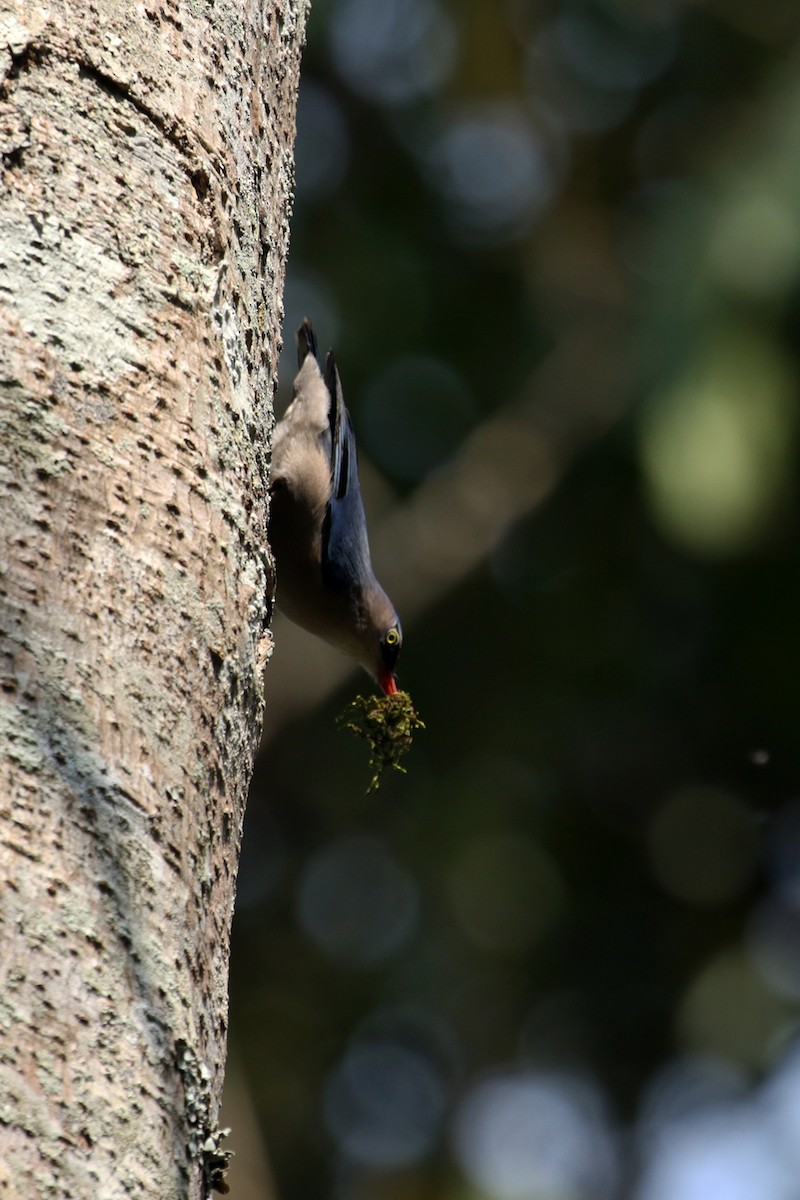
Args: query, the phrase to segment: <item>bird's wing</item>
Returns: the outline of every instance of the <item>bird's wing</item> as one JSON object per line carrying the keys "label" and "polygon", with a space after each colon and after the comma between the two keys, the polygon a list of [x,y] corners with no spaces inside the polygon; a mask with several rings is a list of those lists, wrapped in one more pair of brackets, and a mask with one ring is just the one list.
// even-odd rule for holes
{"label": "bird's wing", "polygon": [[327,507],[322,534],[322,572],[324,584],[334,590],[352,592],[364,589],[372,577],[366,522],[359,482],[355,439],[348,411],[344,402],[341,384],[332,351],[327,357],[324,380],[330,396],[331,470],[331,494]]}

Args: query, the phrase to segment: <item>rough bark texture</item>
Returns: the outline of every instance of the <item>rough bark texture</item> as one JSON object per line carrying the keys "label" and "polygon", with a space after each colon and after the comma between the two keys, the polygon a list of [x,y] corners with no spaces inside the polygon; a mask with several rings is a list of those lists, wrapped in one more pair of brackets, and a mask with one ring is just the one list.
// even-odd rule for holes
{"label": "rough bark texture", "polygon": [[291,188],[295,98],[306,0],[57,0],[0,2],[0,638],[0,1197],[194,1197],[204,1192],[202,1143],[213,1129],[225,1055],[228,941],[242,814],[262,717],[262,667],[269,648],[265,489]]}

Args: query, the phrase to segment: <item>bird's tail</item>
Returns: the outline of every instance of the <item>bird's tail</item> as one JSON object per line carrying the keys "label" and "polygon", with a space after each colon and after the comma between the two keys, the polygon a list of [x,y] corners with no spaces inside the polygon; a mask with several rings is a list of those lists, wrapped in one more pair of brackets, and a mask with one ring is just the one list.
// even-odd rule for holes
{"label": "bird's tail", "polygon": [[296,341],[298,357],[298,368],[301,366],[310,352],[317,359],[317,344],[315,335],[310,320],[306,317],[299,328],[296,335]]}

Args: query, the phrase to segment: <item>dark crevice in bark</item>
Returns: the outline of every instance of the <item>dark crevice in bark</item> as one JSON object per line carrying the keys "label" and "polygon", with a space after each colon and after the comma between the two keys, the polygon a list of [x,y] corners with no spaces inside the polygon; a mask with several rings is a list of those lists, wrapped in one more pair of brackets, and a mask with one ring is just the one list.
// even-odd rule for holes
{"label": "dark crevice in bark", "polygon": [[96,86],[121,103],[130,105],[156,127],[160,133],[184,155],[189,155],[191,151],[189,138],[177,122],[169,119],[146,104],[132,91],[128,85],[103,71],[90,61],[85,60],[78,62],[80,78],[91,80]]}
{"label": "dark crevice in bark", "polygon": [[11,64],[0,80],[0,100],[6,100],[12,90],[13,83],[23,74],[42,64],[47,58],[49,53],[48,48],[32,40],[19,49],[15,50],[10,45],[6,45],[11,60]]}

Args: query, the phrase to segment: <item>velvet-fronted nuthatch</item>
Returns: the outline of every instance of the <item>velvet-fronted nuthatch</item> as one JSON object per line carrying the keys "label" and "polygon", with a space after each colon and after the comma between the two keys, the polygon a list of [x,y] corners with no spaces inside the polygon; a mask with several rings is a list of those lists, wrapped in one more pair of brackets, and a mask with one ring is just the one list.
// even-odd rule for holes
{"label": "velvet-fronted nuthatch", "polygon": [[402,643],[402,631],[396,611],[372,571],[366,521],[359,481],[355,439],[332,350],[328,354],[323,375],[317,359],[316,338],[307,318],[297,332],[298,366],[291,403],[276,429],[273,447],[269,535],[277,570],[277,606],[288,618],[358,661],[378,682],[387,695],[398,691],[394,671]]}

